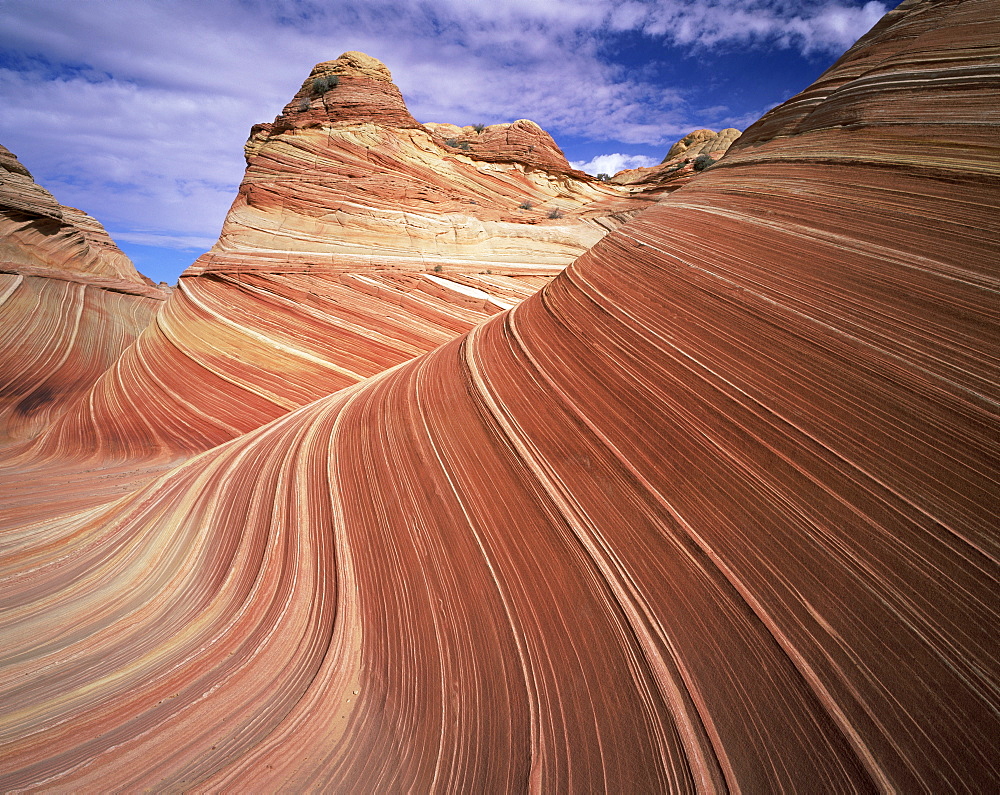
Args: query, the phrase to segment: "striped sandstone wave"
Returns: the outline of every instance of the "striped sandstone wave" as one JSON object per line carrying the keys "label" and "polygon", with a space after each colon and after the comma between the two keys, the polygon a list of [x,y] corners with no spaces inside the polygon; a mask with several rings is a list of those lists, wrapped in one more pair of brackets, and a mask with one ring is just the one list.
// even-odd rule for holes
{"label": "striped sandstone wave", "polygon": [[393,791],[991,791],[1000,783],[997,526],[1000,451],[997,244],[1000,239],[1000,55],[995,2],[906,0],[812,87],[753,126],[720,163],[602,240],[537,294],[431,352],[307,405],[200,455],[114,502],[4,533],[0,626],[0,788]]}
{"label": "striped sandstone wave", "polygon": [[85,393],[145,327],[168,294],[140,275],[96,220],[78,210],[64,206],[38,184],[10,151],[0,146],[0,446],[33,437],[50,425],[72,402]]}
{"label": "striped sandstone wave", "polygon": [[384,64],[361,53],[346,53],[339,59],[317,65],[275,123],[255,126],[247,145],[248,170],[216,246],[185,272],[170,302],[134,345],[36,445],[31,455],[42,458],[173,460],[211,448],[301,406],[435,348],[534,293],[579,254],[653,200],[629,197],[570,167],[550,136],[529,120],[480,130],[420,125],[411,117]]}

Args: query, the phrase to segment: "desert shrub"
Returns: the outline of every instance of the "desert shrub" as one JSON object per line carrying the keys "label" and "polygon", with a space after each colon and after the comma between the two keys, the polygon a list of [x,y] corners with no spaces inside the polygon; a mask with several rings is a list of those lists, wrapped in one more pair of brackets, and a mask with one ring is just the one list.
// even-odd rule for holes
{"label": "desert shrub", "polygon": [[713,165],[715,161],[709,154],[703,153],[696,157],[693,163],[693,167],[695,171],[702,171]]}
{"label": "desert shrub", "polygon": [[443,266],[440,264],[436,264],[433,269],[434,272],[439,273],[443,271]]}
{"label": "desert shrub", "polygon": [[297,112],[303,112],[309,109],[310,106],[310,102],[307,98],[303,97],[298,100],[297,106]]}
{"label": "desert shrub", "polygon": [[534,207],[530,201],[524,201],[519,205],[519,209],[530,210]]}
{"label": "desert shrub", "polygon": [[561,210],[557,208],[551,210],[548,214],[548,218],[555,219],[562,218],[563,214]]}
{"label": "desert shrub", "polygon": [[323,94],[339,85],[339,77],[335,75],[326,75],[312,79],[312,89],[315,94]]}
{"label": "desert shrub", "polygon": [[473,125],[473,129],[478,133],[476,134],[480,134],[486,129],[486,125],[482,123],[478,123]]}
{"label": "desert shrub", "polygon": [[470,150],[470,143],[466,141],[462,141],[458,139],[453,138],[451,139],[446,139],[445,143],[450,147],[457,148],[463,150]]}
{"label": "desert shrub", "polygon": [[606,181],[610,180],[610,175],[606,173],[598,173],[596,176],[597,179],[601,181]]}

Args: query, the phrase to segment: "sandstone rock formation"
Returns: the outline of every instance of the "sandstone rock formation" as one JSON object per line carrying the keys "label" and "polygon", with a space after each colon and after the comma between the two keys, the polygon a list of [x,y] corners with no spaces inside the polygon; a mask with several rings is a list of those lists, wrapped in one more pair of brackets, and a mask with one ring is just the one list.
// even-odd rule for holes
{"label": "sandstone rock formation", "polygon": [[98,221],[79,210],[61,205],[40,185],[10,151],[0,145],[0,444],[35,436],[91,386],[147,324],[167,294],[137,272],[129,259],[118,249]]}
{"label": "sandstone rock formation", "polygon": [[[585,173],[571,168],[564,155],[550,135],[533,121],[522,119],[509,124],[482,125],[482,130],[476,125],[461,127],[452,124],[428,123],[423,126],[448,145],[476,161],[497,163],[522,164],[527,172],[540,169],[552,174],[571,177],[578,181],[593,182]],[[565,182],[577,189],[582,187],[571,181]]]}
{"label": "sandstone rock formation", "polygon": [[118,248],[97,220],[76,209],[60,205],[52,194],[36,183],[28,171],[9,150],[0,145],[0,269],[5,273],[15,272],[57,276],[77,281],[83,278],[116,289],[163,299],[163,294],[150,280],[137,273],[132,263]]}
{"label": "sandstone rock formation", "polygon": [[993,98],[1000,76],[994,3],[905,0],[812,87],[751,127],[721,163],[611,234],[535,295],[435,351],[314,402],[187,462],[115,502],[5,531],[0,622],[0,789],[262,791],[993,791],[1000,780],[997,488],[1000,472],[997,242],[1000,238],[1000,112]]}
{"label": "sandstone rock formation", "polygon": [[359,52],[317,65],[274,123],[255,126],[246,147],[248,169],[216,246],[184,273],[171,302],[131,349],[97,382],[88,400],[39,440],[37,454],[45,458],[67,454],[171,459],[208,449],[317,399],[429,351],[532,294],[593,243],[653,200],[632,199],[571,167],[550,136],[531,121],[492,125],[481,131],[415,122],[383,63]]}
{"label": "sandstone rock formation", "polygon": [[699,150],[704,145],[717,138],[718,134],[714,130],[708,129],[699,129],[693,131],[674,143],[661,163],[667,163],[689,152],[689,150]]}
{"label": "sandstone rock formation", "polygon": [[734,128],[727,128],[717,132],[706,129],[696,130],[677,141],[671,148],[661,164],[651,167],[643,167],[621,171],[610,178],[609,183],[627,189],[629,193],[646,197],[660,196],[676,190],[691,181],[695,174],[712,165],[722,157],[733,143],[740,137],[740,131]]}
{"label": "sandstone rock formation", "polygon": [[256,125],[246,147],[248,169],[217,246],[195,266],[191,274],[234,270],[293,271],[324,269],[428,271],[436,265],[481,271],[496,265],[538,271],[548,266],[554,274],[622,221],[622,214],[646,205],[625,201],[619,192],[572,168],[549,135],[531,121],[492,125],[480,131],[443,124],[421,125],[410,115],[384,64],[360,53],[345,53],[337,60],[318,64],[274,123]]}

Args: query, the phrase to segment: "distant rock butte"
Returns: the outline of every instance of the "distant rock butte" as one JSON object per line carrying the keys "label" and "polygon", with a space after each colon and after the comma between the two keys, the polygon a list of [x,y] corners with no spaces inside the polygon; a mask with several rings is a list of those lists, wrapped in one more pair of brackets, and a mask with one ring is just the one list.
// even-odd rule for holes
{"label": "distant rock butte", "polygon": [[137,272],[128,257],[120,251],[97,220],[79,210],[62,205],[40,185],[10,151],[0,145],[0,445],[31,438],[44,430],[95,383],[146,325],[168,294]]}
{"label": "distant rock butte", "polygon": [[476,129],[444,124],[420,125],[410,114],[385,65],[369,56],[351,52],[316,66],[274,123],[255,125],[246,146],[247,172],[216,247],[190,270],[187,275],[238,269],[275,272],[385,268],[421,272],[439,265],[481,270],[495,266],[555,272],[647,203],[572,169],[550,135],[528,119]]}
{"label": "distant rock butte", "polygon": [[521,164],[528,169],[540,169],[553,174],[562,174],[587,181],[593,179],[581,171],[572,169],[564,154],[549,134],[533,121],[522,119],[511,123],[460,127],[456,125],[440,123],[428,123],[423,126],[442,140],[446,145],[458,150],[472,159],[485,162]]}
{"label": "distant rock butte", "polygon": [[166,295],[148,279],[137,272],[128,257],[117,247],[97,220],[77,209],[61,205],[46,189],[36,183],[29,172],[7,148],[0,146],[0,272],[58,276],[64,279],[101,285],[139,295],[163,299]]}
{"label": "distant rock butte", "polygon": [[700,129],[691,132],[677,141],[670,149],[661,163],[666,163],[683,155],[693,148],[700,148],[700,146],[716,138],[718,134],[716,131],[709,129]]}
{"label": "distant rock butte", "polygon": [[[618,172],[608,181],[614,185],[621,186],[631,193],[648,196],[660,196],[678,189],[689,182],[701,170],[719,160],[741,135],[740,131],[734,128],[727,128],[717,132],[707,129],[696,130],[683,137],[672,146],[661,164],[650,167],[643,167]],[[699,159],[711,158],[704,165]]]}

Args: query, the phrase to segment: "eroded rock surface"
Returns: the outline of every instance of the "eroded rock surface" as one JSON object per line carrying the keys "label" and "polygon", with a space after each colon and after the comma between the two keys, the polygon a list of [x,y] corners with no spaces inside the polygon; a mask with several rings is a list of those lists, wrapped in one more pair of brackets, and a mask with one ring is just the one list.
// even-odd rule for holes
{"label": "eroded rock surface", "polygon": [[63,206],[38,183],[10,151],[0,145],[0,445],[32,437],[45,428],[93,384],[147,324],[168,293],[138,273],[126,255],[120,251],[97,220],[74,208]]}
{"label": "eroded rock surface", "polygon": [[246,148],[248,168],[217,245],[185,272],[168,306],[137,342],[96,384],[86,407],[67,416],[38,444],[37,455],[76,454],[171,458],[201,452],[315,400],[431,350],[529,296],[606,233],[655,200],[631,197],[571,168],[551,137],[531,121],[492,125],[482,130],[420,125],[412,118],[386,67],[374,58],[354,52],[317,65],[274,123],[255,126]]}
{"label": "eroded rock surface", "polygon": [[528,119],[476,129],[445,124],[421,125],[410,115],[384,64],[360,53],[346,53],[337,60],[318,64],[274,123],[255,126],[246,148],[249,167],[218,244],[190,273],[233,270],[374,269],[426,271],[438,265],[476,271],[496,266],[537,270],[541,267],[562,268],[645,203],[626,199],[620,192],[572,169],[550,135]]}
{"label": "eroded rock surface", "polygon": [[998,780],[998,481],[1000,477],[997,242],[1000,237],[1000,106],[993,101],[1000,74],[995,3],[906,0],[812,87],[753,126],[720,164],[604,239],[534,297],[424,356],[320,400],[191,460],[117,502],[5,531],[0,629],[0,789],[266,791],[821,791],[992,791]]}

